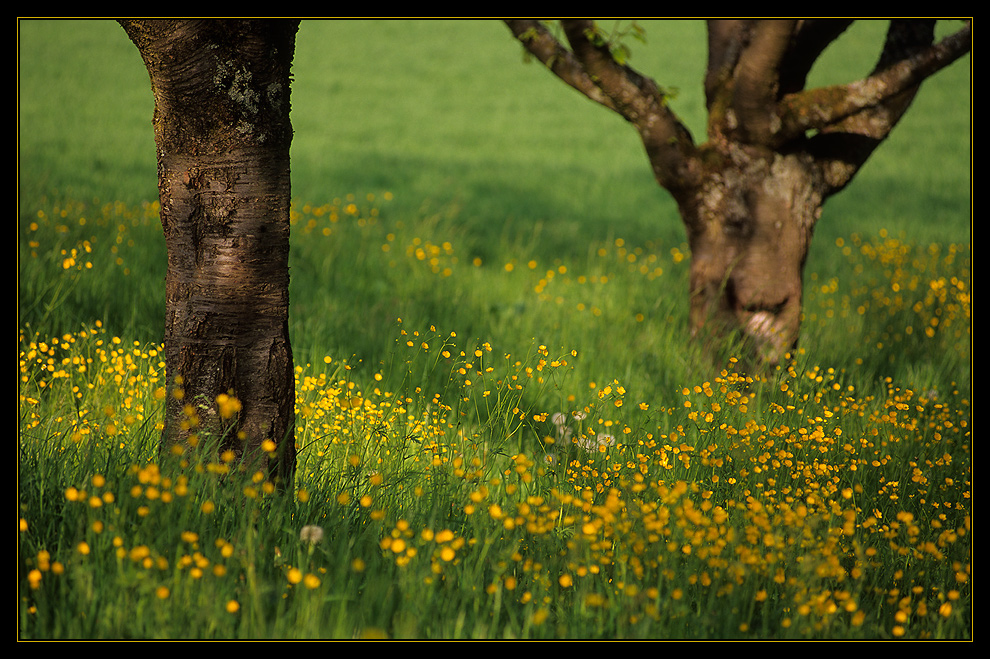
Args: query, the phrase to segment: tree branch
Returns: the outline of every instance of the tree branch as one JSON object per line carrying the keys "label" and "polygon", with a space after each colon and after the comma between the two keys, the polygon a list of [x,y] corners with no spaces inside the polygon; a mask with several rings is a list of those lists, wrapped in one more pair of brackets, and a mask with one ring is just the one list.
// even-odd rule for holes
{"label": "tree branch", "polygon": [[742,134],[748,141],[767,142],[778,122],[772,113],[780,98],[786,94],[802,90],[808,73],[819,56],[852,22],[847,20],[766,21],[758,20],[708,20],[708,66],[705,79],[706,106],[709,112],[710,138],[731,133]]}
{"label": "tree branch", "polygon": [[535,57],[560,79],[590,99],[615,111],[616,109],[611,100],[595,83],[580,63],[568,49],[555,38],[540,21],[513,19],[505,22],[517,40]]}
{"label": "tree branch", "polygon": [[852,20],[838,20],[832,19],[818,20],[800,20],[789,50],[781,65],[780,76],[780,94],[783,95],[804,89],[808,73],[826,48],[840,36],[853,22]]}
{"label": "tree branch", "polygon": [[595,29],[594,22],[587,20],[562,20],[561,23],[575,58],[582,66],[597,86],[611,99],[615,110],[634,125],[640,125],[646,116],[657,113],[660,107],[665,105],[664,94],[654,81],[641,75],[630,68],[615,61],[606,45],[593,42],[591,38]]}
{"label": "tree branch", "polygon": [[742,51],[748,40],[753,21],[736,19],[728,20],[708,20],[707,28],[708,63],[704,85],[705,89],[707,107],[710,111],[719,98],[719,93],[730,78]]}
{"label": "tree branch", "polygon": [[961,57],[970,50],[970,27],[968,23],[964,28],[937,43],[897,61],[891,62],[867,78],[844,85],[839,85],[789,94],[780,100],[777,111],[781,120],[780,143],[810,130],[823,130],[863,111],[883,105],[898,96],[919,86],[924,80]]}
{"label": "tree branch", "polygon": [[748,39],[741,51],[735,67],[734,85],[730,106],[735,115],[733,132],[739,132],[743,141],[767,144],[777,129],[775,111],[779,85],[779,72],[797,25],[795,20],[765,20],[750,23]]}
{"label": "tree branch", "polygon": [[597,42],[594,22],[586,20],[561,20],[570,50],[558,40],[539,22],[531,20],[506,20],[507,25],[521,43],[559,78],[591,99],[614,111],[631,123],[637,130],[645,147],[658,183],[672,191],[683,188],[691,170],[691,160],[695,154],[695,147],[689,132],[667,106],[665,94],[655,82],[614,59],[607,45]]}

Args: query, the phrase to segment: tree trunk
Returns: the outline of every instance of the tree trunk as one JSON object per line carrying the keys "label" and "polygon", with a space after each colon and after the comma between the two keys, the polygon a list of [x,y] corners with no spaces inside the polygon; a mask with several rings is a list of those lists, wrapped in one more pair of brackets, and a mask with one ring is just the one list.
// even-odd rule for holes
{"label": "tree trunk", "polygon": [[148,68],[155,100],[154,127],[157,148],[161,221],[167,247],[165,361],[169,388],[162,451],[205,443],[220,453],[231,450],[251,472],[260,469],[283,486],[291,487],[295,461],[294,426],[294,375],[288,328],[288,279],[291,127],[289,117],[290,72],[297,23],[289,21],[162,21],[121,21]]}
{"label": "tree trunk", "polygon": [[690,318],[692,335],[711,348],[725,343],[724,339],[735,332],[750,349],[742,350],[744,356],[755,352],[759,362],[773,365],[797,344],[802,306],[803,270],[816,220],[820,214],[824,197],[822,182],[808,159],[793,155],[785,155],[734,145],[729,152],[714,154],[702,160],[710,164],[701,177],[701,184],[677,196],[692,256],[690,275]]}

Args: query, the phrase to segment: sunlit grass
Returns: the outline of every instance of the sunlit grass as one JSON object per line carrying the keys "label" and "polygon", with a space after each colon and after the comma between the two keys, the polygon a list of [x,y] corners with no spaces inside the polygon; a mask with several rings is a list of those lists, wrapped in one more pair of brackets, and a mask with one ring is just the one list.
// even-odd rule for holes
{"label": "sunlit grass", "polygon": [[[653,381],[629,347],[677,346],[673,309],[651,307],[653,286],[683,279],[683,246],[630,246],[620,239],[589,246],[585,259],[544,262],[504,244],[482,259],[437,217],[402,224],[387,216],[385,194],[293,209],[295,263],[303,281],[328,265],[402,296],[436,288],[439,298],[470,305],[468,291],[486,281],[488,322],[438,304],[395,308],[417,314],[388,319],[387,345],[368,343],[367,357],[328,348],[315,334],[304,334],[296,364],[298,478],[292,495],[280,495],[262,474],[244,473],[231,455],[211,452],[209,436],[173,456],[157,455],[166,392],[160,345],[111,335],[97,321],[52,334],[25,324],[19,338],[19,626],[23,638],[589,637],[601,638],[968,638],[971,619],[971,418],[968,377],[970,311],[968,246],[915,247],[886,235],[847,237],[834,247],[856,272],[848,281],[810,277],[805,322],[812,340],[835,346],[842,365],[817,362],[822,350],[804,350],[787,365],[758,379],[732,369],[708,374],[678,365],[678,356],[657,359],[669,375]],[[80,203],[21,227],[25,271],[49,288],[52,313],[38,325],[68,323],[54,290],[100,284],[86,278],[102,266],[126,273],[126,223],[80,221],[93,213]],[[551,322],[567,346],[519,337],[542,322]],[[98,217],[132,217],[153,224],[153,211],[105,207]],[[232,400],[223,399],[221,412],[237,413]],[[609,348],[617,331],[626,343]]]}

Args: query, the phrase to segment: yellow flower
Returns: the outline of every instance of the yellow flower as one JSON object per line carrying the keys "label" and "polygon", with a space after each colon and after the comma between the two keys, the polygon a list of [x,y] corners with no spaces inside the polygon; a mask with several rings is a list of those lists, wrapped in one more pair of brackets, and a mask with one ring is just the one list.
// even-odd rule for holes
{"label": "yellow flower", "polygon": [[604,598],[601,594],[593,593],[588,593],[585,598],[585,604],[590,607],[597,607],[604,606],[605,602]]}
{"label": "yellow flower", "polygon": [[320,579],[315,575],[311,574],[307,574],[304,579],[304,584],[307,588],[311,589],[315,589],[319,587],[320,583]]}
{"label": "yellow flower", "polygon": [[32,589],[35,589],[39,588],[42,578],[42,574],[40,570],[36,569],[32,569],[27,576],[29,584]]}
{"label": "yellow flower", "polygon": [[235,600],[231,600],[227,602],[226,607],[227,612],[232,613],[236,613],[239,609],[239,603]]}
{"label": "yellow flower", "polygon": [[303,576],[301,571],[297,568],[290,568],[287,574],[288,581],[292,584],[297,584],[301,582]]}
{"label": "yellow flower", "polygon": [[241,410],[242,407],[240,401],[236,398],[227,394],[219,394],[216,399],[220,415],[225,419],[230,419]]}

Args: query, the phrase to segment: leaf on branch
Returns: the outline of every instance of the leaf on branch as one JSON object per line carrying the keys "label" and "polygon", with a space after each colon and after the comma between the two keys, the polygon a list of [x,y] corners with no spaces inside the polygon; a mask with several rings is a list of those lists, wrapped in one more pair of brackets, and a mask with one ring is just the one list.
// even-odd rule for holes
{"label": "leaf on branch", "polygon": [[526,41],[530,41],[537,37],[538,33],[535,27],[531,27],[518,35],[517,39],[524,42]]}
{"label": "leaf on branch", "polygon": [[613,59],[619,64],[624,66],[629,59],[630,53],[627,47],[621,44],[617,44],[610,49]]}
{"label": "leaf on branch", "polygon": [[584,30],[584,36],[596,47],[601,48],[608,45],[608,40],[601,29],[596,25]]}
{"label": "leaf on branch", "polygon": [[645,29],[636,22],[632,21],[627,29],[620,29],[621,22],[617,21],[610,36],[596,24],[584,31],[584,35],[593,46],[602,49],[607,49],[613,60],[621,66],[625,66],[631,58],[631,50],[622,40],[629,35],[642,43],[646,43],[645,34]]}

